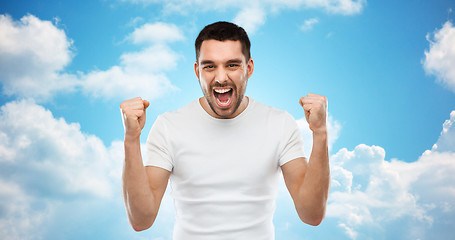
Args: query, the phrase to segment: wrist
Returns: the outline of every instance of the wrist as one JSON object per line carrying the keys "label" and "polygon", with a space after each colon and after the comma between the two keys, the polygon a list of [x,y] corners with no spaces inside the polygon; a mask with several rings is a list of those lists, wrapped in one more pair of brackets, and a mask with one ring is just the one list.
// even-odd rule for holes
{"label": "wrist", "polygon": [[313,132],[313,136],[327,136],[327,128],[325,127],[320,127],[322,128],[315,129],[311,132]]}
{"label": "wrist", "polygon": [[125,133],[124,141],[125,145],[130,144],[136,144],[140,143],[140,135],[132,135],[134,136],[126,134]]}

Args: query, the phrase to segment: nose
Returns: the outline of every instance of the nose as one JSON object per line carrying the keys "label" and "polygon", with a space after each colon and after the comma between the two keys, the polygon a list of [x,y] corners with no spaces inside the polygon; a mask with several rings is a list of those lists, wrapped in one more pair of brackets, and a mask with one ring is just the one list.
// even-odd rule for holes
{"label": "nose", "polygon": [[218,68],[216,72],[215,79],[215,81],[221,84],[225,84],[226,83],[228,79],[228,75],[226,69],[222,68]]}

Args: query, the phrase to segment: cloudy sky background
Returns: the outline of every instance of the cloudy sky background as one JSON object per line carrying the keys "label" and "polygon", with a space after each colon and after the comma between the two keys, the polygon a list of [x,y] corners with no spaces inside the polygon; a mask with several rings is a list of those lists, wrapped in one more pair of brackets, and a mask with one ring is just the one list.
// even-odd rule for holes
{"label": "cloudy sky background", "polygon": [[140,96],[151,101],[144,131],[148,132],[158,114],[181,107],[202,94],[193,71],[195,38],[202,27],[217,20],[232,21],[244,27],[250,35],[255,70],[246,94],[261,102],[290,112],[297,120],[306,143],[306,151],[310,153],[311,139],[298,99],[310,92],[326,95],[329,101],[330,155],[332,174],[332,184],[326,220],[317,228],[300,223],[284,184],[280,181],[275,221],[276,239],[448,239],[452,237],[455,223],[455,71],[455,2],[448,0],[393,1],[313,0],[222,1],[151,0],[39,1],[2,1],[0,6],[0,236],[4,239],[136,239],[170,240],[173,220],[173,203],[167,192],[155,226],[138,234],[129,226],[120,193],[123,149],[123,130],[118,106],[124,99]]}

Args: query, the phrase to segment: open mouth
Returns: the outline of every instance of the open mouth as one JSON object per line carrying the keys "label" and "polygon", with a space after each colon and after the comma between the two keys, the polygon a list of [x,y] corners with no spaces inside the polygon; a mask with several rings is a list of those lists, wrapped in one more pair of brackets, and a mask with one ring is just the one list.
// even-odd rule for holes
{"label": "open mouth", "polygon": [[223,87],[225,88],[215,88],[213,89],[214,95],[216,99],[217,105],[222,108],[227,108],[230,106],[231,102],[232,92],[233,94],[232,88],[228,87]]}

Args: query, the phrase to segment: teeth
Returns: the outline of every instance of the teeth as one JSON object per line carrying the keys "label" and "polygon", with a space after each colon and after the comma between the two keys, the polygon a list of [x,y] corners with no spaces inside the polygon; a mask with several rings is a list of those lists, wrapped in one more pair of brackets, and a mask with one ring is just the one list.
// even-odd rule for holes
{"label": "teeth", "polygon": [[220,94],[228,92],[232,89],[228,88],[230,89],[214,89],[215,92],[220,93],[222,93]]}

